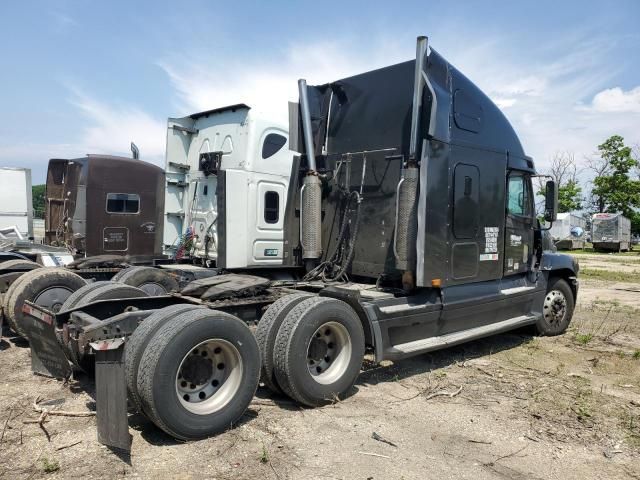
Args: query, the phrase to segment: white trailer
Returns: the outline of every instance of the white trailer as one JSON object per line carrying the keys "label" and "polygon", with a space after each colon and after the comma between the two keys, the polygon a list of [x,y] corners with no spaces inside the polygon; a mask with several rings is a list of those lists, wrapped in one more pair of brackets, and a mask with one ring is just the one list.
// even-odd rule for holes
{"label": "white trailer", "polygon": [[556,246],[560,250],[570,250],[584,248],[585,241],[586,221],[583,217],[568,212],[566,213],[559,213],[556,220],[551,227],[550,232]]}
{"label": "white trailer", "polygon": [[[288,128],[261,117],[247,105],[239,104],[194,114],[181,118],[169,118],[167,135],[164,240],[164,253],[175,259],[190,257],[206,262],[208,266],[232,269],[260,266],[265,267],[282,265],[284,212],[293,158],[293,154],[289,149]],[[220,244],[217,233],[226,228],[224,236],[225,244]]]}
{"label": "white trailer", "polygon": [[18,168],[0,167],[0,236],[24,239],[33,237],[33,218],[32,195],[31,170],[24,168]]}
{"label": "white trailer", "polygon": [[620,213],[595,213],[592,218],[592,239],[594,250],[627,251],[631,248],[631,223],[629,218],[625,217]]}

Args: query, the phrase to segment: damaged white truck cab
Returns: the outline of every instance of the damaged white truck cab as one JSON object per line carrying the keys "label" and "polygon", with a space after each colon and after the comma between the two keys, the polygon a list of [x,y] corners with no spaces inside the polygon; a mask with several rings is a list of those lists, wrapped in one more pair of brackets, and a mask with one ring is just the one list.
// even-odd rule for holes
{"label": "damaged white truck cab", "polygon": [[177,259],[188,257],[204,261],[210,266],[232,269],[282,264],[283,240],[283,220],[293,155],[289,149],[288,128],[267,119],[245,104],[239,104],[176,118],[169,118],[167,126],[164,249],[166,254]]}

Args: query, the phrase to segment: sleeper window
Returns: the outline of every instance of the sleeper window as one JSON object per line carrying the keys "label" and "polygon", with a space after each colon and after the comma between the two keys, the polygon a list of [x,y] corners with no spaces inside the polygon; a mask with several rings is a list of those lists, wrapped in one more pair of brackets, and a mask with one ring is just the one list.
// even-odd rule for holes
{"label": "sleeper window", "polygon": [[273,133],[267,135],[264,141],[262,149],[262,158],[266,159],[272,156],[280,150],[287,142],[287,138],[283,136],[278,134]]}
{"label": "sleeper window", "polygon": [[137,214],[140,210],[140,198],[138,194],[108,193],[107,196],[106,209],[107,213],[114,214]]}
{"label": "sleeper window", "polygon": [[279,219],[279,194],[274,191],[268,191],[265,193],[264,206],[264,221],[269,224],[273,224],[278,223]]}

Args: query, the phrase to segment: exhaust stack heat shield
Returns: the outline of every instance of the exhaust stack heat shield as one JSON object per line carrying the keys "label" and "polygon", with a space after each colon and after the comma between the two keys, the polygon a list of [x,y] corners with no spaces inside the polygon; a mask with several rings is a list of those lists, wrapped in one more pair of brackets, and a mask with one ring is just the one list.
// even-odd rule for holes
{"label": "exhaust stack heat shield", "polygon": [[301,242],[303,250],[303,259],[316,259],[320,258],[322,254],[321,233],[321,202],[322,198],[321,181],[317,175],[307,175],[304,179],[303,186],[300,193],[301,197],[301,213],[300,217],[301,221],[300,229],[301,235]]}

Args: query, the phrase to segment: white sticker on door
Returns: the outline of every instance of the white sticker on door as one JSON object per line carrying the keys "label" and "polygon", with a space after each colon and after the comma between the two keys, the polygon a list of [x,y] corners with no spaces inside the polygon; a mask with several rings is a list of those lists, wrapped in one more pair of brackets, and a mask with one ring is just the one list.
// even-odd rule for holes
{"label": "white sticker on door", "polygon": [[499,227],[484,227],[485,237],[485,253],[497,253],[497,246],[499,230]]}

